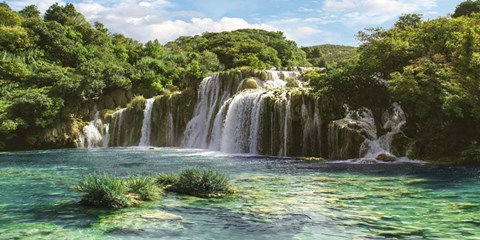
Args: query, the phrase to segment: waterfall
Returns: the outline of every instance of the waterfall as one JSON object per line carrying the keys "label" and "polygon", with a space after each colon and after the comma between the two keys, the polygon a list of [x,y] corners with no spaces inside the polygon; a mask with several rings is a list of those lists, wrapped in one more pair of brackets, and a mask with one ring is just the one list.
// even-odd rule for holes
{"label": "waterfall", "polygon": [[79,147],[86,148],[100,147],[104,146],[103,141],[103,134],[106,128],[105,127],[101,119],[100,118],[100,112],[98,111],[97,110],[94,116],[94,119],[87,124],[87,125],[82,128],[82,132],[81,132],[77,141],[79,143]]}
{"label": "waterfall", "polygon": [[321,128],[320,109],[315,98],[301,82],[301,73],[297,71],[270,70],[242,71],[238,70],[214,74],[202,80],[197,95],[197,101],[192,100],[193,92],[176,92],[147,100],[143,109],[133,105],[105,116],[104,124],[99,117],[85,128],[86,139],[79,139],[80,145],[96,147],[101,146],[161,146],[209,149],[229,153],[242,153],[281,156],[321,156]]}
{"label": "waterfall", "polygon": [[376,159],[380,156],[383,158],[393,159],[397,157],[391,151],[391,146],[394,136],[400,133],[406,122],[405,114],[399,105],[395,103],[392,107],[383,114],[381,129],[385,133],[378,137],[377,126],[372,111],[366,108],[351,111],[347,109],[346,118],[332,122],[329,126],[329,140],[330,158],[335,159],[361,158],[364,159]]}
{"label": "waterfall", "polygon": [[[262,80],[258,78],[252,78],[257,82],[258,88],[242,90],[242,86],[246,78],[242,80],[237,84],[232,83],[228,84],[220,75],[214,75],[204,79],[200,86],[194,117],[188,124],[185,133],[185,138],[182,145],[189,148],[204,148],[229,153],[244,153],[286,156],[291,155],[304,156],[308,154],[320,154],[320,141],[318,137],[320,133],[321,125],[319,121],[319,112],[313,99],[303,87],[287,88],[286,78],[294,78],[298,81],[301,73],[293,71],[285,71],[267,70],[268,79]],[[303,129],[309,129],[302,131],[294,131],[294,126]]]}
{"label": "waterfall", "polygon": [[109,147],[110,146],[124,146],[124,134],[122,134],[125,129],[125,116],[126,108],[124,108],[117,111],[112,114],[112,123],[110,124],[112,127],[111,132],[109,129],[110,135]]}
{"label": "waterfall", "polygon": [[396,102],[392,107],[391,111],[386,111],[383,115],[383,127],[387,132],[383,135],[379,137],[374,136],[373,138],[365,140],[361,147],[361,151],[366,152],[365,156],[363,158],[369,159],[376,158],[381,154],[388,156],[395,156],[391,152],[391,145],[393,138],[396,134],[400,133],[402,128],[406,123],[406,117],[401,107]]}
{"label": "waterfall", "polygon": [[151,125],[151,118],[153,106],[153,104],[155,100],[154,98],[151,98],[146,100],[146,102],[144,112],[144,117],[141,130],[141,136],[139,144],[139,146],[148,146],[150,145]]}

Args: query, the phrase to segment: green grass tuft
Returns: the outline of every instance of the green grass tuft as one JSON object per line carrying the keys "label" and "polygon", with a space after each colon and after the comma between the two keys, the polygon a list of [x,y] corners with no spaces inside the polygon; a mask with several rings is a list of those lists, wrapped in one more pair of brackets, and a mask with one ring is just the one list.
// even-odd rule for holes
{"label": "green grass tuft", "polygon": [[83,193],[84,193],[80,202],[82,205],[102,207],[115,208],[124,208],[133,205],[133,200],[128,194],[128,187],[124,184],[123,180],[111,175],[103,174],[96,174],[85,177],[80,181],[78,185],[73,188]]}
{"label": "green grass tuft", "polygon": [[139,176],[137,177],[130,177],[130,178],[126,180],[126,185],[127,185],[129,189],[129,193],[133,194],[136,199],[142,201],[151,201],[159,199],[160,195],[161,194],[163,190],[156,184],[156,179],[152,177]]}
{"label": "green grass tuft", "polygon": [[142,203],[144,201],[150,201],[159,199],[162,190],[157,184],[155,178],[139,176],[140,177],[131,177],[127,179],[123,179],[107,174],[95,174],[85,177],[73,188],[83,193],[84,193],[80,202],[82,205],[98,207],[115,208],[115,209],[128,207]]}
{"label": "green grass tuft", "polygon": [[220,197],[234,192],[227,177],[222,173],[216,170],[211,169],[203,170],[196,168],[191,168],[182,171],[179,175],[171,175],[161,174],[157,176],[157,183],[162,186],[164,186],[166,191],[170,191],[190,195],[201,197]]}

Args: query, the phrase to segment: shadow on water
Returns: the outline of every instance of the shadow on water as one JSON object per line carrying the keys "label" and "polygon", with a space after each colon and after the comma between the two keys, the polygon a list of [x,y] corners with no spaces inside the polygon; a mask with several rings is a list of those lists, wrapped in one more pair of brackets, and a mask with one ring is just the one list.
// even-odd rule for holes
{"label": "shadow on water", "polygon": [[72,201],[65,201],[50,205],[38,205],[32,208],[14,209],[6,209],[6,210],[10,216],[4,224],[12,223],[12,221],[16,223],[40,223],[38,222],[54,224],[67,228],[75,229],[80,228],[87,228],[97,221],[101,216],[105,216],[114,213],[114,210],[89,208],[83,207],[76,202]]}

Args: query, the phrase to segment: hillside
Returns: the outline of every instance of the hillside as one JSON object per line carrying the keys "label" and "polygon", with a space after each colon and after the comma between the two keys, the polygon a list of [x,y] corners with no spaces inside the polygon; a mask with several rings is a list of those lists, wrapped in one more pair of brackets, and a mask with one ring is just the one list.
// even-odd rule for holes
{"label": "hillside", "polygon": [[337,66],[340,63],[346,60],[351,59],[356,56],[357,49],[356,47],[339,45],[328,44],[319,45],[300,48],[307,54],[307,59],[313,66],[324,67],[329,67],[329,68]]}

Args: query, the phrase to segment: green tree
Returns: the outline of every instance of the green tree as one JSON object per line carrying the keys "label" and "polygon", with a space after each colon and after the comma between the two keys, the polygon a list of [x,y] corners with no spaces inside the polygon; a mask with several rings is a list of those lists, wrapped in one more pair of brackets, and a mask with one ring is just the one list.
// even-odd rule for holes
{"label": "green tree", "polygon": [[461,3],[457,6],[453,15],[451,16],[455,18],[463,16],[468,16],[474,13],[476,13],[480,12],[480,0],[474,0],[476,1],[468,0]]}
{"label": "green tree", "polygon": [[26,19],[29,18],[40,18],[41,13],[35,5],[30,5],[28,6],[27,6],[21,10],[20,9],[19,13],[22,17]]}

